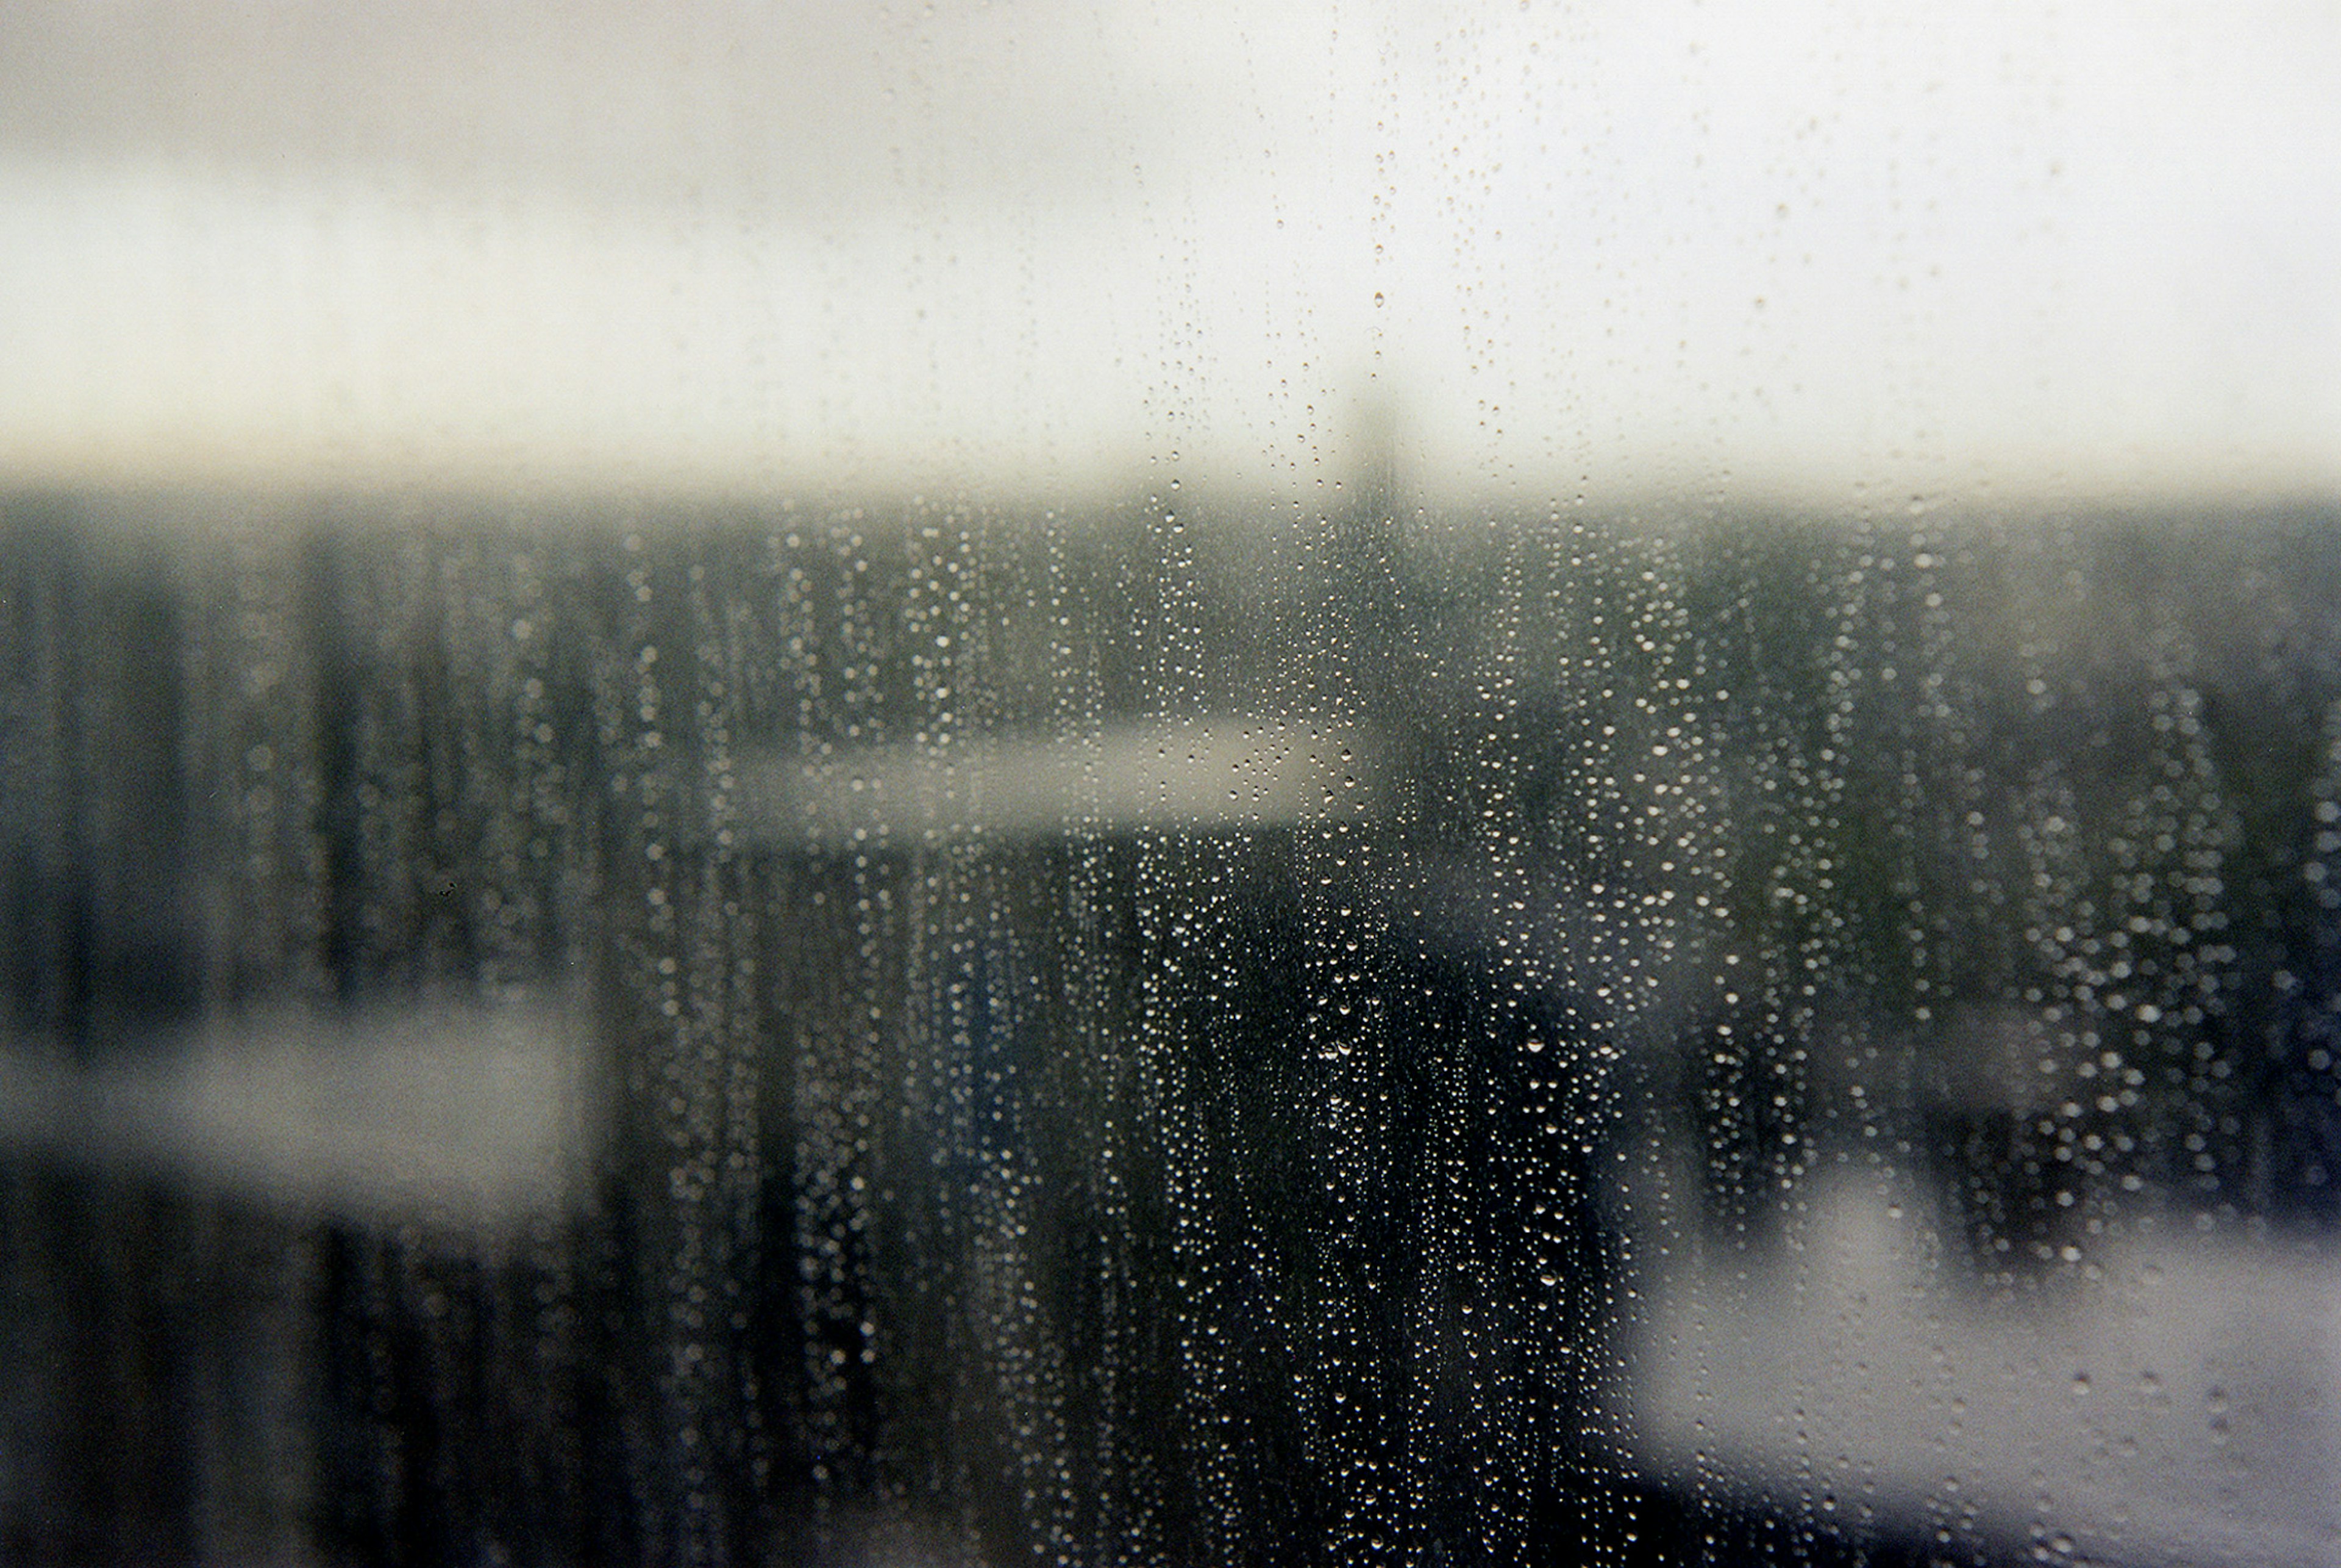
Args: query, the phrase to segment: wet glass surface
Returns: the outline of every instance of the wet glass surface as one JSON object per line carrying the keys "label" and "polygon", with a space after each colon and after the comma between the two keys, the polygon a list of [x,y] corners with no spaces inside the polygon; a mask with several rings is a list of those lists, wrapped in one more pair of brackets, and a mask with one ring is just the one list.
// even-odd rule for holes
{"label": "wet glass surface", "polygon": [[7,1326],[14,1365],[0,1522],[24,1559],[1215,1561],[1374,1554],[1605,1561],[2014,1559],[2318,1561],[2329,1549],[2336,919],[2341,704],[2330,515],[1814,518],[1445,514],[1367,484],[1351,508],[1279,528],[1157,502],[1055,518],[931,504],[603,515],[312,507],[21,497],[7,506]]}
{"label": "wet glass surface", "polygon": [[2341,1564],[2341,18],[2323,5],[1905,8],[1871,0],[942,0],[914,5],[12,1],[0,21],[0,1563],[1873,1563]]}

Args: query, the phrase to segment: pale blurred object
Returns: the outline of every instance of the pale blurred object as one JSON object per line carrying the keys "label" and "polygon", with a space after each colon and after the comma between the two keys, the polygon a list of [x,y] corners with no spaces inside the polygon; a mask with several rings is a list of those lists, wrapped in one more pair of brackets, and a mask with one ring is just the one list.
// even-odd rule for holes
{"label": "pale blurred object", "polygon": [[568,1213],[591,1173],[603,1127],[593,1079],[584,1065],[574,1013],[545,1006],[496,1008],[421,1005],[342,1020],[290,1014],[211,1026],[178,1047],[126,1054],[103,1066],[77,1069],[51,1054],[19,1045],[0,1054],[0,1143],[74,1162],[154,1174],[266,1206],[363,1223],[418,1223],[457,1233],[494,1233]]}
{"label": "pale blurred object", "polygon": [[845,751],[811,761],[744,760],[751,833],[780,842],[831,846],[873,842],[907,844],[967,837],[1014,840],[1083,832],[1231,831],[1331,819],[1361,819],[1371,810],[1371,742],[1349,729],[1279,717],[1219,715],[1055,741],[972,735],[961,743]]}
{"label": "pale blurred object", "polygon": [[1962,1533],[2005,1543],[2030,1540],[2092,1561],[2284,1565],[2341,1563],[2341,1275],[2334,1258],[2180,1231],[2094,1243],[2045,1289],[2027,1297],[1990,1290],[1947,1262],[1920,1194],[1894,1184],[1838,1176],[1816,1183],[1798,1243],[1760,1260],[1723,1253],[1657,1270],[1654,1312],[1629,1355],[1637,1460],[1674,1483],[1758,1496],[1854,1527],[1949,1513]]}

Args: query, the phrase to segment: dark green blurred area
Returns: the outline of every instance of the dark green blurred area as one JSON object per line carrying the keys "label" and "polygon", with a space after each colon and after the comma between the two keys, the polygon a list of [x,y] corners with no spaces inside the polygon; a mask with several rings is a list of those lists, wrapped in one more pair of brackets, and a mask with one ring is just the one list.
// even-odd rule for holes
{"label": "dark green blurred area", "polygon": [[[701,513],[384,502],[19,495],[0,504],[0,1013],[15,1051],[85,1066],[169,1054],[189,1029],[292,1003],[328,1016],[452,996],[491,1006],[581,994],[611,1117],[585,1190],[510,1236],[283,1212],[266,1193],[47,1151],[0,1155],[0,1556],[11,1561],[647,1562],[1517,1560],[1906,1560],[1916,1524],[1674,1493],[1637,1473],[1615,1416],[1636,1305],[1638,1214],[1616,1168],[1676,1172],[1666,1217],[1725,1249],[1777,1247],[1818,1174],[1852,1166],[1915,1181],[1976,1291],[2053,1293],[2101,1238],[2198,1225],[2303,1247],[2330,1235],[2341,1144],[2341,554],[2334,514],[1793,516],[1421,514],[1379,484],[1327,514],[1254,515],[1157,497],[1095,516],[926,504]],[[854,844],[795,838],[752,797],[763,769],[1008,733],[1081,748],[1160,716],[1312,719],[1358,737],[1373,804],[1354,815],[1135,825],[1067,814],[1056,831],[983,836],[909,823]],[[1963,1562],[2014,1550],[1982,1532],[1938,1548]]]}

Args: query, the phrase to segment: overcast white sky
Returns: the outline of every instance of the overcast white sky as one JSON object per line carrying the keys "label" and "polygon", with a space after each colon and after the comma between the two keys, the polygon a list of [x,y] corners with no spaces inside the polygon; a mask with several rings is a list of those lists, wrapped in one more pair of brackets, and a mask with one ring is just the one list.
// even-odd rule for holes
{"label": "overcast white sky", "polygon": [[1128,486],[1173,454],[1195,484],[1270,494],[1343,473],[1362,406],[1393,409],[1408,473],[1430,494],[1518,501],[1685,490],[1850,501],[1895,494],[2341,494],[2341,14],[2333,5],[1763,4],[1078,3],[703,5],[251,0],[200,5],[31,0],[0,31],[0,475],[19,480],[367,482],[775,493],[948,486],[1038,498]]}

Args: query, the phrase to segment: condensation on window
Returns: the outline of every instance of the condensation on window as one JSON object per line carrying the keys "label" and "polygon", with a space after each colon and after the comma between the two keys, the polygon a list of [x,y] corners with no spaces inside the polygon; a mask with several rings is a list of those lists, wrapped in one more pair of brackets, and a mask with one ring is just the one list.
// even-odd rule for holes
{"label": "condensation on window", "polygon": [[2341,515],[2327,194],[2341,168],[2330,17],[1996,14],[1929,25],[1863,5],[1769,22],[1587,6],[1167,12],[1138,5],[704,15],[33,9],[0,65],[0,320],[22,348],[0,370],[0,1556],[20,1562],[2322,1563],[2341,1558]]}

